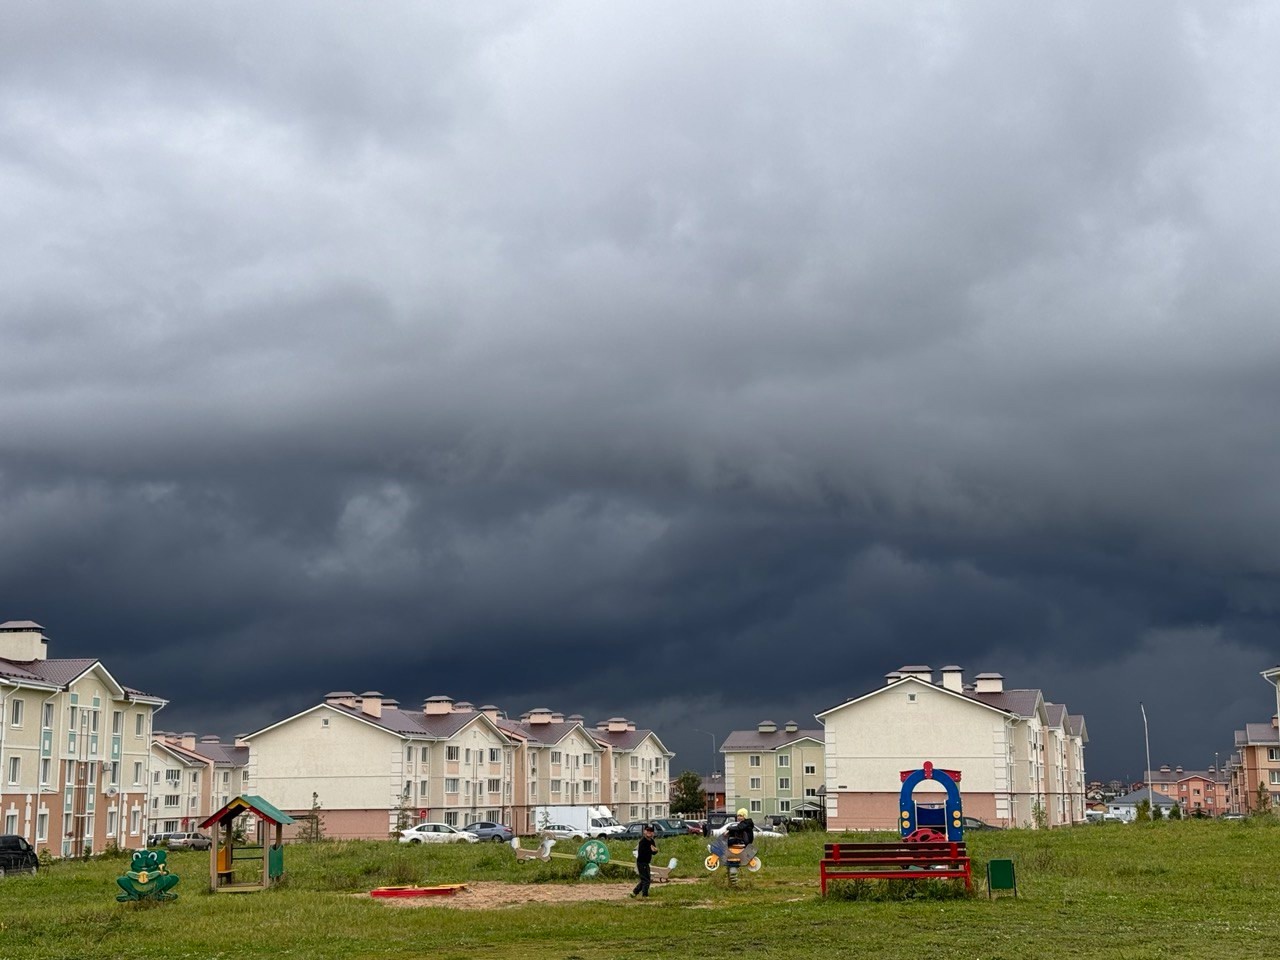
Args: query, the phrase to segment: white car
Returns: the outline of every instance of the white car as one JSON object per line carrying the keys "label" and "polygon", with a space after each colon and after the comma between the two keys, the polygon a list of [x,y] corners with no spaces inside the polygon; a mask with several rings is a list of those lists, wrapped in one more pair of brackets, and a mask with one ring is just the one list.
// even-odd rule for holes
{"label": "white car", "polygon": [[432,843],[440,843],[461,842],[474,843],[478,841],[478,837],[472,833],[467,833],[447,824],[426,822],[401,831],[398,842],[416,844],[425,842]]}
{"label": "white car", "polygon": [[549,835],[559,839],[586,839],[586,835],[584,831],[567,824],[561,823],[549,823],[539,830],[540,835]]}

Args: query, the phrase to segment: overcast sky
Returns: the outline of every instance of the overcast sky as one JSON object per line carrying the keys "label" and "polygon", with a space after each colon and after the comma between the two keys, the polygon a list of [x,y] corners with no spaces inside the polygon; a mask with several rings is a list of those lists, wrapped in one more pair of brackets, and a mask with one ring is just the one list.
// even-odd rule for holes
{"label": "overcast sky", "polygon": [[714,739],[763,719],[814,726],[813,714],[868,690],[905,662],[997,672],[1087,717],[1089,775],[1141,777],[1145,701],[1154,760],[1203,769],[1232,750],[1232,730],[1271,716],[1276,698],[1258,672],[1280,660],[1280,323],[1280,9],[1271,3],[734,3],[7,4],[0,42],[0,617],[43,623],[55,657],[98,656],[121,681],[170,699],[157,727],[233,736],[285,717],[335,689],[378,690],[415,708],[426,696],[635,719],[677,751],[676,768],[708,768]]}

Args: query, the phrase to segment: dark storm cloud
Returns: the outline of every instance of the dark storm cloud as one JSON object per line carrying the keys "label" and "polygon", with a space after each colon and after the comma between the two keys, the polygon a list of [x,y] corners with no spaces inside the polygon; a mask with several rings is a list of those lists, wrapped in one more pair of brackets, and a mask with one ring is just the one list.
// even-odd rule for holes
{"label": "dark storm cloud", "polygon": [[[997,3],[954,8],[589,5],[274,6],[21,8],[0,33],[0,248],[6,267],[0,302],[0,615],[44,622],[59,656],[99,654],[123,680],[172,698],[165,725],[231,733],[262,725],[334,688],[379,689],[408,703],[439,692],[520,712],[538,705],[655,725],[689,765],[707,765],[704,730],[811,717],[909,661],[999,671],[1089,717],[1091,770],[1137,774],[1133,714],[1144,699],[1167,759],[1196,767],[1274,705],[1257,671],[1277,660],[1277,346],[1276,191],[1275,14],[1262,4],[1039,8]],[[728,676],[733,657],[749,662],[749,690]]]}

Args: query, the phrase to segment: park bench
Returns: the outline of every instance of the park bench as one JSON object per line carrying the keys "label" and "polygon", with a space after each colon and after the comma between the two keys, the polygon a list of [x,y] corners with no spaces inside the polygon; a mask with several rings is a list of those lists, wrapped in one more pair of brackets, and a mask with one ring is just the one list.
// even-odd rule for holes
{"label": "park bench", "polygon": [[821,895],[826,896],[828,880],[886,879],[895,880],[963,879],[967,888],[972,889],[970,860],[964,842],[937,841],[931,842],[829,843],[824,845],[824,856],[820,863]]}

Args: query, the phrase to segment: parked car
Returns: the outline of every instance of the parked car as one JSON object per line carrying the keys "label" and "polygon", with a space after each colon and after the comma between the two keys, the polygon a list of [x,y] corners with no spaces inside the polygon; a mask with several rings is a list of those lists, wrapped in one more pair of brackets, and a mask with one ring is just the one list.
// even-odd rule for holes
{"label": "parked car", "polygon": [[654,821],[637,821],[627,824],[622,833],[616,835],[613,839],[626,840],[637,840],[641,837],[644,826],[651,823],[654,827],[655,838],[659,838],[688,835],[689,831],[682,821],[665,819]]}
{"label": "parked car", "polygon": [[152,834],[148,836],[147,843],[147,847],[167,846],[169,838],[178,835],[176,832],[166,832],[164,833]]}
{"label": "parked car", "polygon": [[696,830],[691,830],[687,822],[679,818],[662,818],[653,821],[655,828],[655,835],[659,837],[682,836],[687,835],[693,832],[701,833],[700,827]]}
{"label": "parked car", "polygon": [[477,835],[462,831],[448,824],[425,822],[401,831],[399,839],[400,843],[418,844],[423,843],[439,843],[462,842],[474,843],[478,841]]}
{"label": "parked car", "polygon": [[584,831],[571,825],[562,823],[550,823],[539,829],[539,834],[544,835],[549,835],[558,839],[586,839],[586,835]]}
{"label": "parked car", "polygon": [[1225,821],[1231,821],[1246,820],[1247,818],[1246,814],[1236,813],[1227,813],[1222,815],[1219,819]]}
{"label": "parked car", "polygon": [[978,818],[967,816],[963,816],[963,829],[967,831],[1003,830],[1004,827],[988,823]]}
{"label": "parked car", "polygon": [[38,857],[29,842],[21,835],[0,835],[0,874],[27,873],[36,874],[39,864]]}
{"label": "parked car", "polygon": [[480,821],[468,825],[463,828],[464,832],[473,834],[480,840],[506,843],[513,839],[514,834],[510,826],[490,821]]}
{"label": "parked car", "polygon": [[211,838],[203,834],[191,832],[168,833],[165,845],[171,849],[181,849],[208,850],[212,844]]}

